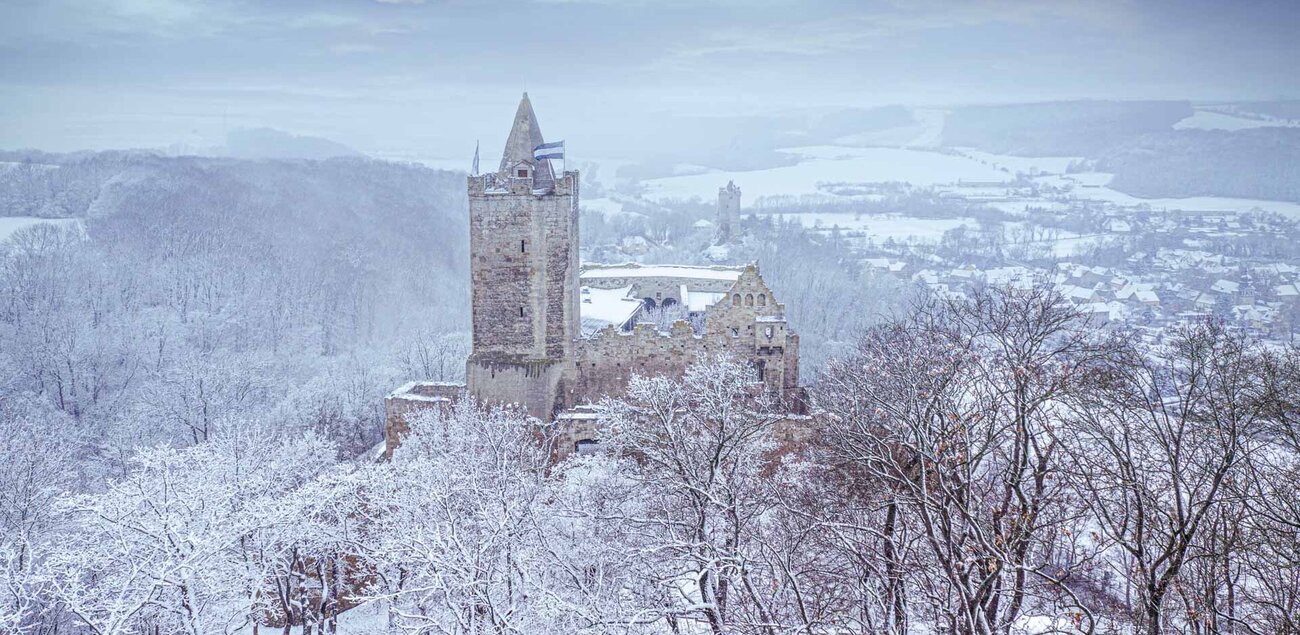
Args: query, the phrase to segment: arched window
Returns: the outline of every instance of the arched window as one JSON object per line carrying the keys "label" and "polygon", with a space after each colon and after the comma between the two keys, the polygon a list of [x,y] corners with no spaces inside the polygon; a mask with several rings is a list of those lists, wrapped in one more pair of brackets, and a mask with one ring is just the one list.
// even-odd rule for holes
{"label": "arched window", "polygon": [[741,298],[740,294],[734,294],[732,300],[734,306],[741,306]]}
{"label": "arched window", "polygon": [[657,308],[657,302],[652,298],[647,297],[643,299],[643,305],[646,310],[652,310]]}
{"label": "arched window", "polygon": [[677,304],[677,300],[671,297],[663,299],[661,303],[661,307],[666,309]]}
{"label": "arched window", "polygon": [[745,299],[745,306],[750,307],[754,306],[754,296],[751,294],[746,294]]}
{"label": "arched window", "polygon": [[767,298],[766,298],[765,294],[759,294],[757,297],[758,306],[766,306],[767,302]]}

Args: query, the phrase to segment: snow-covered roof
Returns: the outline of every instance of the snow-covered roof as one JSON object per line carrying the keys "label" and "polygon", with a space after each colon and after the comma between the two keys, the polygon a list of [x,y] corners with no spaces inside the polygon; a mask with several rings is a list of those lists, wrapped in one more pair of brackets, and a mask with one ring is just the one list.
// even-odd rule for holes
{"label": "snow-covered roof", "polygon": [[640,310],[642,303],[639,299],[629,297],[631,286],[614,289],[601,289],[584,286],[581,291],[581,328],[583,336],[588,336],[611,324],[622,326]]}
{"label": "snow-covered roof", "polygon": [[1148,303],[1156,303],[1160,302],[1159,297],[1155,291],[1147,289],[1140,289],[1135,292],[1135,297],[1139,302]]}
{"label": "snow-covered roof", "polygon": [[1066,297],[1077,302],[1090,302],[1097,296],[1097,292],[1091,288],[1067,284],[1059,286],[1059,291]]}
{"label": "snow-covered roof", "polygon": [[1106,226],[1109,231],[1117,233],[1124,233],[1132,231],[1131,224],[1125,220],[1115,218],[1108,220]]}
{"label": "snow-covered roof", "polygon": [[684,300],[690,312],[700,312],[711,306],[723,298],[728,294],[721,292],[690,291],[684,284],[681,291]]}
{"label": "snow-covered roof", "polygon": [[1237,293],[1240,287],[1239,283],[1227,280],[1221,279],[1212,285],[1211,290],[1220,293]]}
{"label": "snow-covered roof", "polygon": [[587,405],[579,405],[558,414],[556,420],[596,420],[600,418],[600,413],[595,407]]}
{"label": "snow-covered roof", "polygon": [[393,398],[400,398],[421,401],[450,401],[446,396],[431,396],[421,393],[432,392],[443,392],[453,389],[463,389],[466,384],[459,382],[425,381],[411,381],[390,392],[387,396]]}
{"label": "snow-covered roof", "polygon": [[585,264],[580,277],[586,279],[609,278],[628,278],[649,277],[682,278],[733,281],[738,279],[744,268],[739,267],[670,265],[644,265],[633,263],[616,265]]}

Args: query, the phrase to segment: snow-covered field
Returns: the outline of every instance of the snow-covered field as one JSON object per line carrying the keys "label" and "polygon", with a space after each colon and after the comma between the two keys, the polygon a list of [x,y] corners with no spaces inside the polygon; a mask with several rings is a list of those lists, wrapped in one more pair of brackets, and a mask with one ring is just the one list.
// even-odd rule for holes
{"label": "snow-covered field", "polygon": [[713,171],[703,174],[660,178],[644,181],[646,198],[657,201],[698,198],[705,201],[715,199],[719,187],[734,179],[742,189],[748,202],[761,197],[813,194],[821,192],[819,184],[844,183],[906,182],[916,185],[929,185],[954,183],[960,180],[977,181],[1009,181],[1013,175],[964,156],[920,150],[881,147],[863,148],[840,146],[812,146],[781,150],[799,157],[801,161],[794,165],[751,171]]}
{"label": "snow-covered field", "polygon": [[1277,126],[1295,126],[1294,122],[1277,119],[1260,119],[1243,117],[1207,110],[1196,110],[1194,114],[1175,123],[1173,127],[1177,129],[1203,129],[1226,130],[1237,130],[1260,127]]}
{"label": "snow-covered field", "polygon": [[580,204],[581,208],[602,214],[607,217],[615,216],[623,213],[623,203],[609,198],[594,198],[590,199],[581,199]]}
{"label": "snow-covered field", "polygon": [[894,214],[878,215],[860,215],[849,213],[807,213],[781,216],[786,220],[797,220],[804,228],[830,230],[837,227],[846,232],[861,233],[863,237],[879,243],[891,238],[900,242],[934,242],[939,240],[945,232],[960,226],[977,227],[979,222],[972,218],[920,218]]}
{"label": "snow-covered field", "polygon": [[[897,242],[926,243],[938,242],[946,231],[962,226],[977,230],[979,223],[975,218],[921,218],[895,214],[875,215],[861,215],[850,213],[810,213],[778,216],[786,220],[796,220],[805,228],[829,231],[837,227],[844,233],[852,233],[854,238],[860,240],[869,239],[878,245],[891,238]],[[1069,232],[1057,231],[1057,237],[1036,242],[1048,244],[1057,257],[1069,257],[1105,238],[1104,236],[1081,236]],[[1012,222],[1005,225],[1008,231],[1023,223]]]}
{"label": "snow-covered field", "polygon": [[[1219,197],[1159,198],[1145,199],[1122,193],[1107,187],[1113,175],[1098,172],[1065,174],[1065,170],[1077,157],[1019,157],[962,149],[956,154],[898,148],[859,148],[843,146],[812,146],[781,150],[801,158],[796,165],[751,171],[729,171],[715,170],[701,174],[668,177],[644,181],[644,198],[659,201],[697,198],[708,202],[716,197],[717,189],[732,179],[743,189],[747,203],[766,196],[797,196],[811,194],[828,194],[818,186],[839,183],[904,182],[919,186],[951,184],[962,181],[1007,182],[1018,172],[1045,174],[1036,178],[1041,183],[1071,188],[1070,196],[1079,199],[1105,201],[1124,206],[1147,205],[1154,209],[1200,212],[1265,210],[1300,219],[1300,203]],[[1012,213],[1021,211],[1026,204],[1035,205],[1033,201],[1017,201],[1004,206]],[[1043,200],[1044,207],[1054,205]]]}
{"label": "snow-covered field", "polygon": [[892,146],[914,148],[928,148],[941,146],[942,133],[947,111],[934,109],[918,109],[911,112],[915,121],[911,124],[845,136],[834,141],[837,145],[854,146]]}
{"label": "snow-covered field", "polygon": [[1080,199],[1105,201],[1124,206],[1148,205],[1152,210],[1178,210],[1194,212],[1222,212],[1226,211],[1245,212],[1257,209],[1279,213],[1294,219],[1300,219],[1300,203],[1277,201],[1206,196],[1182,198],[1140,198],[1111,189],[1107,186],[1112,178],[1110,174],[1093,172],[1036,178],[1040,183],[1071,188],[1071,196]]}
{"label": "snow-covered field", "polygon": [[42,223],[48,223],[52,224],[74,226],[80,223],[80,219],[56,219],[32,217],[0,217],[0,242],[6,241],[11,235],[20,230],[35,225]]}
{"label": "snow-covered field", "polygon": [[1000,170],[1005,170],[1013,174],[1020,172],[1031,174],[1043,173],[1054,174],[1064,174],[1072,162],[1081,161],[1082,157],[1025,157],[995,154],[977,150],[972,148],[957,148],[956,150],[966,157],[981,164]]}

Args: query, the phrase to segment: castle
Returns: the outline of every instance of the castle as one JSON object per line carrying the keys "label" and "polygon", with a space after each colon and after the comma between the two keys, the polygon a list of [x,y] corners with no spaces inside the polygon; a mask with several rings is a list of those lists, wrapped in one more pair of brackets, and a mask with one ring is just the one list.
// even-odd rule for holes
{"label": "castle", "polygon": [[[472,344],[464,385],[423,382],[408,383],[386,398],[387,453],[401,440],[407,414],[433,407],[446,407],[464,393],[487,404],[517,404],[535,418],[569,422],[570,450],[580,450],[596,441],[588,405],[623,393],[631,375],[681,375],[693,363],[719,353],[749,361],[765,388],[795,414],[802,411],[803,398],[799,383],[799,336],[787,325],[785,312],[754,266],[584,265],[579,262],[579,180],[577,171],[555,172],[548,159],[534,159],[534,151],[545,142],[526,92],[518,107],[498,171],[468,177]],[[718,241],[733,242],[739,227],[739,189],[732,182],[719,193]]]}

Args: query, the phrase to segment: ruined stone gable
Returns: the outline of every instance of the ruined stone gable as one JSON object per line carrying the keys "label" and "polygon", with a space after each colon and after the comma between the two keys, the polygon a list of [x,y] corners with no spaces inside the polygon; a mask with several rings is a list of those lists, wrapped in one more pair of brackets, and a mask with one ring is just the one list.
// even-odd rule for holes
{"label": "ruined stone gable", "polygon": [[[793,404],[799,396],[798,336],[789,330],[785,320],[784,305],[777,302],[754,265],[749,265],[726,289],[721,298],[704,309],[704,331],[697,334],[686,321],[678,321],[667,333],[643,322],[627,333],[610,326],[578,342],[576,353],[576,377],[568,392],[569,406],[598,402],[602,397],[622,395],[631,376],[680,376],[691,365],[710,356],[723,355],[748,361],[771,392]],[[654,288],[655,278],[650,276],[640,287],[632,285],[633,289]],[[617,284],[629,284],[632,279],[617,279]]]}

